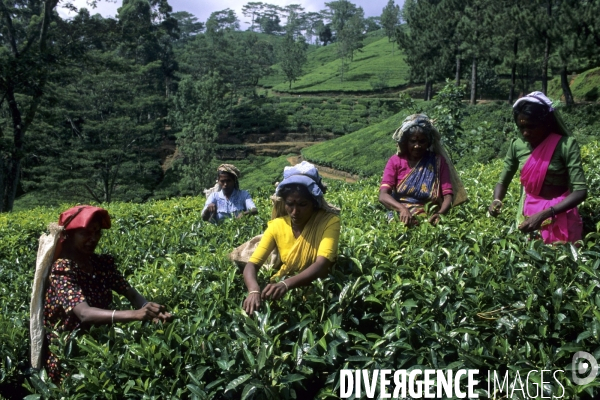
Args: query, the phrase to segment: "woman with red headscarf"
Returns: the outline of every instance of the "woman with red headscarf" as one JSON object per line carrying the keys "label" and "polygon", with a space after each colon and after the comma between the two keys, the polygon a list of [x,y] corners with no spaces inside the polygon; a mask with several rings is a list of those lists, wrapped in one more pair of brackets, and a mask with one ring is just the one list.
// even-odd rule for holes
{"label": "woman with red headscarf", "polygon": [[[62,213],[59,219],[58,227],[59,237],[54,246],[53,260],[47,278],[41,286],[34,283],[34,288],[41,287],[44,292],[43,303],[43,324],[45,328],[46,339],[45,354],[41,357],[35,354],[32,345],[32,366],[38,367],[43,363],[53,381],[60,381],[61,377],[60,363],[56,355],[48,350],[48,344],[57,338],[53,331],[62,332],[82,328],[95,324],[113,324],[119,322],[141,321],[145,320],[166,321],[171,318],[171,314],[165,311],[165,307],[153,302],[149,302],[126,281],[121,273],[116,269],[113,257],[105,254],[101,255],[96,254],[95,250],[102,233],[102,229],[110,229],[111,223],[108,212],[101,208],[89,206],[76,206]],[[112,290],[126,297],[135,309],[131,310],[116,310],[111,308],[112,298]],[[32,328],[32,344],[34,334]]]}

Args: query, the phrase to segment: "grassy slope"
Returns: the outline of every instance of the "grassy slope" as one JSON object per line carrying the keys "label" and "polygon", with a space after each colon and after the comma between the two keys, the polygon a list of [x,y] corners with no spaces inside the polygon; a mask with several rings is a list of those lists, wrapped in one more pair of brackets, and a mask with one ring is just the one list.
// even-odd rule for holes
{"label": "grassy slope", "polygon": [[[600,66],[583,72],[575,76],[570,83],[570,87],[575,101],[578,102],[600,101]],[[560,77],[556,77],[549,82],[549,88],[548,93],[551,98],[564,100],[562,97],[562,89],[560,83]]]}
{"label": "grassy slope", "polygon": [[[339,72],[340,62],[337,58],[335,44],[319,48],[309,55],[309,60],[305,68],[306,74],[293,84],[291,92],[296,93],[305,93],[331,91],[341,91],[346,92],[369,91],[373,89],[369,81],[388,75],[387,84],[391,87],[396,87],[407,83],[408,67],[403,60],[401,52],[396,48],[392,56],[393,44],[388,42],[388,38],[384,37],[376,40],[364,47],[362,52],[355,54],[354,61],[349,64],[349,68],[345,75],[344,82],[340,81]],[[288,83],[281,83],[274,86],[274,90],[285,92],[289,91]],[[275,75],[267,82],[273,84]]]}

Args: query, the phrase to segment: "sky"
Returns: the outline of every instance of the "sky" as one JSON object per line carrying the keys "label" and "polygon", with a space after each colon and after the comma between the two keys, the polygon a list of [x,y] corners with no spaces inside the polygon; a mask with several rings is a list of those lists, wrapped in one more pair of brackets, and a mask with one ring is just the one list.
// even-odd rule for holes
{"label": "sky", "polygon": [[[168,0],[174,11],[185,11],[189,12],[197,17],[199,21],[205,22],[212,12],[230,8],[234,10],[241,22],[240,26],[243,31],[249,25],[242,22],[246,21],[241,12],[242,6],[253,0]],[[280,6],[284,6],[290,4],[300,4],[304,7],[306,12],[313,11],[319,11],[325,8],[325,0],[259,0],[264,3],[275,4]],[[367,17],[380,15],[388,0],[350,0],[355,4],[363,8]],[[90,9],[91,15],[99,13],[106,17],[114,17],[123,0],[110,1],[112,0],[98,0],[98,7],[94,10]],[[72,0],[72,3],[78,8],[87,7],[87,0]],[[65,8],[58,10],[62,17],[70,16]],[[404,0],[395,0],[395,3],[402,7]]]}

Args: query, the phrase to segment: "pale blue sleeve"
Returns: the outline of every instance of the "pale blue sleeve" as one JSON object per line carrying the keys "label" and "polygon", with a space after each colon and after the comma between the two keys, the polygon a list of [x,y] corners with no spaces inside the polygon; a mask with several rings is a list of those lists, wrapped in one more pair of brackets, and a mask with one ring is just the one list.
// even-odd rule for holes
{"label": "pale blue sleeve", "polygon": [[210,204],[217,204],[215,196],[216,192],[212,192],[207,198],[204,207],[201,212],[202,215],[206,210]]}
{"label": "pale blue sleeve", "polygon": [[252,209],[256,208],[256,206],[252,199],[250,195],[246,190],[245,192],[244,190],[246,211],[252,210]]}

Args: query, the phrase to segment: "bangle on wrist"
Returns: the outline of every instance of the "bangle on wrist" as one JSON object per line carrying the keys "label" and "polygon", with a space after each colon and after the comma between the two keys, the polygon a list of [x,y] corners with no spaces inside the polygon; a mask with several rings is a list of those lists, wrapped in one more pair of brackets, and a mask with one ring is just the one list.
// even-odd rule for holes
{"label": "bangle on wrist", "polygon": [[116,310],[113,310],[111,320],[111,324],[114,324],[114,317]]}
{"label": "bangle on wrist", "polygon": [[553,206],[551,206],[550,209],[552,213],[552,219],[554,219],[556,215],[556,214],[555,210]]}
{"label": "bangle on wrist", "polygon": [[251,291],[247,294],[251,295],[249,294],[260,294],[260,291],[256,290],[252,291]]}
{"label": "bangle on wrist", "polygon": [[289,291],[289,287],[288,286],[285,282],[286,281],[281,281],[281,283],[283,283],[286,289],[286,291]]}

